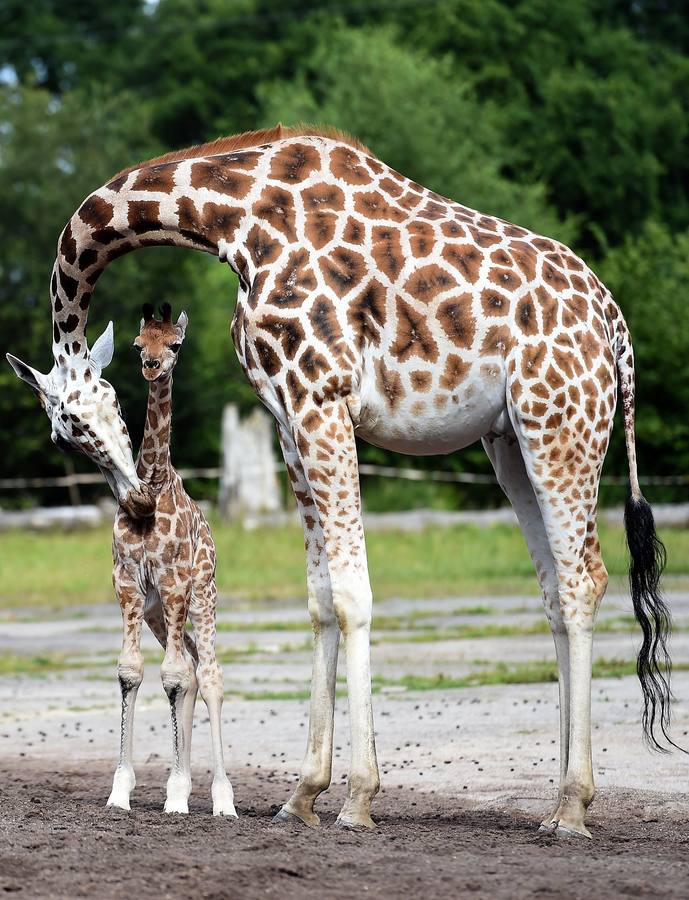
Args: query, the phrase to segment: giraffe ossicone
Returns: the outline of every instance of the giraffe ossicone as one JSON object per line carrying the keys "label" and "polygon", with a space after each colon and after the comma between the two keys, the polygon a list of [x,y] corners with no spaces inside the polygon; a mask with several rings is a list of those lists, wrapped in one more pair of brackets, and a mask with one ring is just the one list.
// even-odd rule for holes
{"label": "giraffe ossicone", "polygon": [[[236,816],[232,787],[225,771],[221,731],[223,681],[215,650],[216,622],[215,549],[210,528],[200,508],[185,491],[182,480],[171,463],[172,376],[185,336],[188,319],[184,311],[173,324],[171,306],[166,303],[161,308],[161,320],[155,318],[152,306],[144,306],[140,329],[133,346],[140,352],[142,374],[149,386],[146,420],[136,473],[153,498],[153,512],[145,518],[133,517],[125,508],[118,509],[113,532],[113,582],[122,612],[123,642],[117,670],[122,696],[120,758],[107,805],[130,809],[130,794],[135,785],[133,762],[133,721],[136,696],[143,677],[144,659],[139,645],[144,620],[165,650],[160,674],[170,702],[173,744],[173,763],[167,786],[166,813],[187,813],[191,785],[190,755],[195,701],[199,687],[209,715],[214,767],[212,794],[214,815]],[[186,632],[187,618],[193,624],[193,637]]]}
{"label": "giraffe ossicone", "polygon": [[[659,568],[652,514],[639,489],[634,440],[634,366],[631,340],[620,309],[594,272],[565,245],[443,197],[390,168],[360,143],[332,130],[275,127],[171,153],[127,169],[88,196],[62,232],[51,282],[54,358],[81,387],[87,315],[93,288],[106,265],[126,252],[149,245],[173,245],[205,251],[228,263],[240,280],[231,332],[239,360],[256,393],[275,416],[281,446],[302,519],[307,553],[308,604],[315,635],[308,747],[297,786],[282,817],[318,824],[314,803],[331,779],[337,654],[344,635],[352,749],[348,795],[338,821],[347,826],[372,826],[371,802],[379,787],[372,714],[369,642],[372,600],[362,522],[355,435],[388,449],[416,453],[449,453],[480,439],[517,514],[533,559],[554,638],[559,671],[561,765],[558,798],[543,827],[588,836],[583,817],[593,796],[590,707],[592,634],[596,613],[608,582],[595,527],[598,487],[619,390],[622,399],[631,488],[628,517],[633,603],[645,637],[639,657],[646,734],[655,742],[654,726],[667,738],[670,704],[665,644],[670,618],[658,591]],[[137,482],[129,475],[127,497],[138,496]],[[83,423],[77,408],[73,425]]]}

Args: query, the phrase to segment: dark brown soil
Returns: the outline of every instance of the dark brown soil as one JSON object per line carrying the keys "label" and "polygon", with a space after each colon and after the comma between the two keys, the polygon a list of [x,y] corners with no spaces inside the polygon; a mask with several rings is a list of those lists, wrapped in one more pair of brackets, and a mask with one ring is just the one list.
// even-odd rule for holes
{"label": "dark brown soil", "polygon": [[[188,818],[162,813],[165,772],[159,767],[141,766],[131,814],[104,809],[112,771],[102,765],[60,766],[21,760],[0,762],[0,891],[28,898],[243,898],[420,898],[542,898],[689,897],[689,828],[681,799],[634,793],[601,795],[594,803],[589,822],[595,841],[567,840],[538,835],[533,817],[470,808],[466,802],[410,791],[386,789],[376,802],[374,811],[381,828],[373,833],[348,832],[332,827],[344,790],[341,786],[326,794],[320,805],[324,825],[318,830],[271,824],[271,818],[286,794],[285,779],[248,769],[234,777],[240,820],[226,821],[211,817],[207,773],[197,775]],[[641,821],[649,803],[675,810],[671,819],[661,814],[656,821]]]}

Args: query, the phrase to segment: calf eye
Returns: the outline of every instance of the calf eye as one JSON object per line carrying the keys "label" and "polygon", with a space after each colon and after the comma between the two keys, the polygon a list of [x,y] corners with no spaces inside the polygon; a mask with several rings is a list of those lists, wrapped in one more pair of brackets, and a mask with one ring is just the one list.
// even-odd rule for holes
{"label": "calf eye", "polygon": [[169,348],[172,352],[177,353],[181,347],[181,343],[174,343],[169,346]]}

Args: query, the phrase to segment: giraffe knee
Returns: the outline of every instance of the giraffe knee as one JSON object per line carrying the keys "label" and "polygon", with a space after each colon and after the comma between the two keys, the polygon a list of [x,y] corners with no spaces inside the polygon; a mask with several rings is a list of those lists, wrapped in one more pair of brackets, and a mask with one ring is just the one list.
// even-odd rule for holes
{"label": "giraffe knee", "polygon": [[192,667],[185,660],[164,660],[161,666],[161,677],[164,689],[170,699],[171,698],[181,692],[186,692],[191,687],[195,677]]}
{"label": "giraffe knee", "polygon": [[372,609],[372,597],[370,587],[360,582],[349,585],[341,585],[333,586],[333,610],[341,631],[345,635],[357,630],[370,628]]}
{"label": "giraffe knee", "polygon": [[329,584],[315,587],[309,582],[308,599],[308,610],[314,632],[322,632],[337,626],[337,621],[333,604],[333,598],[332,591]]}
{"label": "giraffe knee", "polygon": [[223,675],[220,667],[216,660],[200,664],[196,672],[198,683],[202,698],[207,702],[214,697],[218,697],[222,700],[224,691],[223,686]]}
{"label": "giraffe knee", "polygon": [[605,566],[601,561],[599,566],[589,572],[590,576],[593,581],[597,599],[597,605],[600,603],[607,589],[609,581],[609,577],[608,572]]}
{"label": "giraffe knee", "polygon": [[143,680],[144,664],[144,658],[140,651],[133,652],[121,657],[118,663],[117,673],[122,692],[125,694],[134,689],[139,687]]}
{"label": "giraffe knee", "polygon": [[583,631],[592,630],[594,625],[596,615],[601,595],[594,579],[586,573],[576,580],[572,585],[560,590],[559,601],[562,618],[565,629],[569,633],[573,630]]}

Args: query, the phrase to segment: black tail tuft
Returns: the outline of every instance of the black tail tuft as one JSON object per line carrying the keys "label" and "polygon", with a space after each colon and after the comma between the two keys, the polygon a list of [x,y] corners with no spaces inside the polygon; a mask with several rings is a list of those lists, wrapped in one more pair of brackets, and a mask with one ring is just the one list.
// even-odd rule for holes
{"label": "black tail tuft", "polygon": [[630,588],[635,615],[643,634],[643,641],[637,657],[637,672],[641,685],[644,703],[642,721],[645,738],[652,749],[663,751],[668,750],[656,739],[655,730],[657,725],[668,744],[680,749],[669,736],[672,694],[670,685],[671,662],[666,642],[671,631],[671,614],[659,590],[660,577],[666,562],[666,550],[656,533],[652,509],[644,498],[630,496],[625,507],[625,529],[631,558],[630,571]]}

